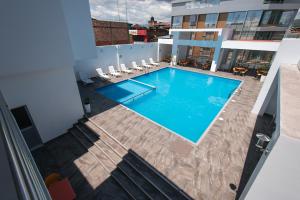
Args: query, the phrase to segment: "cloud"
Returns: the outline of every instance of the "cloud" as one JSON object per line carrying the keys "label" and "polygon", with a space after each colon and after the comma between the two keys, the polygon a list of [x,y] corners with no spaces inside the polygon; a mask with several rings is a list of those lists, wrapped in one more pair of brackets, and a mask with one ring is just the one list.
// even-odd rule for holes
{"label": "cloud", "polygon": [[[170,15],[171,11],[171,0],[127,0],[127,14],[128,22],[131,23],[146,24],[152,15],[156,20],[160,21],[169,22],[171,21]],[[90,4],[91,13],[92,17],[100,20],[121,21],[126,21],[126,0],[89,0]]]}

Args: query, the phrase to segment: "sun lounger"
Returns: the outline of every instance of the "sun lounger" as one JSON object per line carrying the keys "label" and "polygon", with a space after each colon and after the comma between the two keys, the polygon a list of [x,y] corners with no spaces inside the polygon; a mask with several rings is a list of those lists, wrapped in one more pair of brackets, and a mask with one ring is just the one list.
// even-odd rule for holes
{"label": "sun lounger", "polygon": [[122,76],[121,73],[115,71],[114,66],[109,66],[108,69],[110,74],[113,76],[117,77]]}
{"label": "sun lounger", "polygon": [[94,81],[89,78],[86,73],[80,72],[79,73],[79,77],[80,79],[84,84],[85,85],[94,83]]}
{"label": "sun lounger", "polygon": [[129,74],[132,73],[133,73],[132,70],[127,69],[125,65],[126,64],[120,64],[121,71]]}
{"label": "sun lounger", "polygon": [[97,68],[96,70],[97,74],[101,79],[105,80],[109,80],[110,78],[110,76],[104,73],[103,74],[102,68]]}
{"label": "sun lounger", "polygon": [[155,61],[151,58],[149,58],[150,64],[154,66],[159,66],[160,64],[156,62],[153,62]]}
{"label": "sun lounger", "polygon": [[135,61],[132,61],[132,69],[138,70],[142,71],[144,69],[140,67],[139,67]]}
{"label": "sun lounger", "polygon": [[152,68],[152,66],[146,63],[146,62],[143,58],[142,62],[142,66],[146,68]]}

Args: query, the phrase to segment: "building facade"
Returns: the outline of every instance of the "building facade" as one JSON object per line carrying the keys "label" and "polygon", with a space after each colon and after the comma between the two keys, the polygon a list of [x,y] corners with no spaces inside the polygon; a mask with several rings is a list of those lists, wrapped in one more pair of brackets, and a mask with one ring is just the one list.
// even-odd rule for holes
{"label": "building facade", "polygon": [[177,62],[181,59],[192,59],[200,63],[210,62],[212,67],[211,70],[231,70],[236,64],[245,66],[251,69],[261,68],[262,67],[269,68],[279,44],[295,16],[300,5],[300,2],[296,0],[253,0],[249,1],[245,0],[204,0],[198,1],[176,0],[172,2],[172,28],[170,32],[173,36],[172,56],[177,55]]}
{"label": "building facade", "polygon": [[94,19],[92,19],[93,26],[95,38],[96,45],[99,46],[107,45],[122,44],[128,44],[130,43],[130,39],[128,31],[128,27],[129,27],[128,23],[123,22],[105,21]]}

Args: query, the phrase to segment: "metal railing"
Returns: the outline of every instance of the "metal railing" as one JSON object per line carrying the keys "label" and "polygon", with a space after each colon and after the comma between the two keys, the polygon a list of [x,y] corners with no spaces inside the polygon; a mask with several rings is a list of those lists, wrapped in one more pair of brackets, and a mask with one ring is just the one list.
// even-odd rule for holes
{"label": "metal railing", "polygon": [[18,192],[19,199],[47,200],[51,198],[46,187],[37,167],[29,149],[16,122],[5,101],[0,90],[0,133],[4,144],[8,154],[8,161],[11,167],[10,168],[13,175],[16,189]]}

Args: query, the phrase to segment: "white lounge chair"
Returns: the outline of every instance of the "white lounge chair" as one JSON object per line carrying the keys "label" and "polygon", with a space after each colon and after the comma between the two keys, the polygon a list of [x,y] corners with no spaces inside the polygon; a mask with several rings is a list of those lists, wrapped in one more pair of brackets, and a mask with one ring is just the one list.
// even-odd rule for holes
{"label": "white lounge chair", "polygon": [[143,58],[142,62],[142,66],[146,68],[152,68],[152,66],[146,63],[146,62]]}
{"label": "white lounge chair", "polygon": [[108,69],[110,74],[113,76],[117,77],[122,76],[121,73],[115,71],[114,66],[109,66]]}
{"label": "white lounge chair", "polygon": [[110,76],[103,72],[102,69],[103,68],[97,68],[96,70],[97,74],[101,79],[105,80],[109,80],[110,78]]}
{"label": "white lounge chair", "polygon": [[89,78],[86,73],[80,72],[78,72],[80,80],[82,81],[84,85],[91,84],[95,82]]}
{"label": "white lounge chair", "polygon": [[129,74],[133,73],[133,71],[129,69],[126,68],[125,64],[120,64],[121,72],[124,72]]}
{"label": "white lounge chair", "polygon": [[155,61],[151,58],[149,58],[150,64],[154,66],[159,66],[160,64],[156,62],[153,62]]}
{"label": "white lounge chair", "polygon": [[140,67],[139,67],[135,61],[132,61],[132,69],[138,70],[142,71],[144,69]]}

